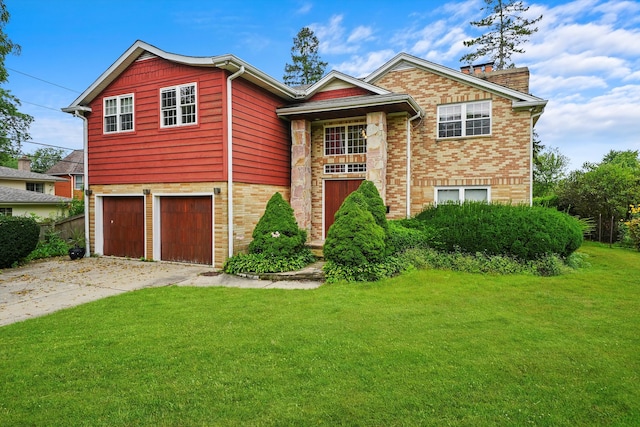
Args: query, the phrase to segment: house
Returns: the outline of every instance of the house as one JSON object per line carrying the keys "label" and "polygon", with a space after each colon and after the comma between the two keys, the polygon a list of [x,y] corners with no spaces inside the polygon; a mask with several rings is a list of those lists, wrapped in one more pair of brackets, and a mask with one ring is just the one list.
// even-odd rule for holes
{"label": "house", "polygon": [[61,205],[68,203],[70,199],[56,196],[54,189],[56,183],[64,181],[63,179],[30,171],[30,158],[24,157],[18,160],[18,169],[9,168],[0,166],[0,215],[19,216],[26,216],[34,214],[42,218],[46,218],[57,215],[61,210]]}
{"label": "house", "polygon": [[84,150],[73,150],[71,153],[51,167],[46,173],[48,175],[64,178],[66,181],[60,181],[55,183],[55,194],[59,196],[71,198],[82,199],[84,195]]}
{"label": "house", "polygon": [[83,120],[85,129],[85,191],[89,196],[87,223],[94,253],[208,264],[220,267],[229,255],[245,250],[268,199],[277,191],[290,201],[299,225],[307,230],[311,240],[321,243],[341,202],[364,178],[374,182],[387,206],[389,219],[413,216],[430,204],[451,200],[478,200],[530,203],[532,187],[532,131],[547,102],[528,93],[529,71],[525,68],[493,72],[489,65],[458,71],[402,53],[363,79],[333,71],[308,88],[291,88],[235,56],[191,57],[166,52],[138,40],[64,110]]}

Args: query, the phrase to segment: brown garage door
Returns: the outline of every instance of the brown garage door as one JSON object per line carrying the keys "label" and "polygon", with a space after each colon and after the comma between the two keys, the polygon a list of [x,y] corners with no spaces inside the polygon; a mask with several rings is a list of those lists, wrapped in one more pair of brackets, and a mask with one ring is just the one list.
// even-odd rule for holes
{"label": "brown garage door", "polygon": [[104,255],[139,258],[144,256],[144,206],[143,197],[103,197],[103,229],[104,245],[103,249]]}
{"label": "brown garage door", "polygon": [[160,202],[161,218],[161,260],[174,261],[202,264],[212,264],[212,200],[210,196],[199,196],[197,197],[162,197]]}
{"label": "brown garage door", "polygon": [[362,180],[326,180],[325,185],[325,239],[329,228],[333,223],[335,214],[347,196],[358,188],[362,182]]}

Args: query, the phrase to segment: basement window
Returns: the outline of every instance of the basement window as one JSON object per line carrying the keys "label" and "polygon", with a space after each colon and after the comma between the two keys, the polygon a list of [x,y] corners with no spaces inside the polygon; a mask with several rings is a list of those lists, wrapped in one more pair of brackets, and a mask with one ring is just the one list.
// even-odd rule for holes
{"label": "basement window", "polygon": [[462,203],[466,201],[481,202],[490,202],[490,192],[488,187],[437,187],[435,190],[435,196],[436,204],[457,203]]}

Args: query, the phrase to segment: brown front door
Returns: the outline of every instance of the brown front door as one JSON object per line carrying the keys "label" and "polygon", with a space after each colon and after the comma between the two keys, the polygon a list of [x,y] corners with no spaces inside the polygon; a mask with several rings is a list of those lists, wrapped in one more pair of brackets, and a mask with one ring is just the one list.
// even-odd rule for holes
{"label": "brown front door", "polygon": [[324,197],[325,201],[324,230],[324,237],[326,238],[329,227],[333,224],[335,214],[347,196],[359,187],[363,180],[325,180],[325,192]]}
{"label": "brown front door", "polygon": [[103,197],[103,234],[104,242],[103,251],[105,255],[136,258],[144,257],[144,197],[132,196],[130,197]]}
{"label": "brown front door", "polygon": [[161,260],[185,262],[200,264],[212,264],[212,200],[210,196],[190,196],[188,197],[162,197],[160,202],[161,218]]}

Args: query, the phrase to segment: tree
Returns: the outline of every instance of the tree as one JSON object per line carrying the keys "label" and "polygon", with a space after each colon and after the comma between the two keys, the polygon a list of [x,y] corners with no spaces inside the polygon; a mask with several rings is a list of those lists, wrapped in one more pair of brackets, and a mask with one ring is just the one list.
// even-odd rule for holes
{"label": "tree", "polygon": [[293,40],[293,47],[291,48],[292,64],[287,63],[285,66],[284,83],[288,85],[307,85],[315,83],[322,78],[328,62],[322,62],[318,54],[319,41],[312,30],[304,26]]}
{"label": "tree", "polygon": [[476,51],[463,56],[460,60],[470,64],[480,58],[489,57],[493,62],[496,70],[515,67],[510,58],[515,53],[523,53],[524,49],[518,47],[527,42],[529,36],[538,31],[534,25],[542,19],[542,15],[534,19],[526,19],[521,15],[528,11],[529,7],[524,7],[522,1],[506,0],[484,0],[486,5],[481,9],[489,15],[478,21],[473,21],[469,24],[479,28],[487,28],[488,32],[476,38],[462,42],[468,47],[476,47]]}
{"label": "tree", "polygon": [[[31,116],[19,112],[20,101],[7,90],[0,88],[0,163],[4,164],[8,162],[19,155],[22,142],[31,139],[28,130],[30,125],[33,120]],[[0,0],[0,85],[8,82],[8,73],[4,65],[6,55],[13,54],[19,55],[20,51],[20,46],[12,42],[5,33],[5,27],[8,22],[10,17],[3,0]]]}
{"label": "tree", "polygon": [[44,173],[52,167],[62,159],[64,155],[64,150],[50,147],[44,148],[39,148],[30,156],[32,160],[31,165],[31,169],[33,172]]}
{"label": "tree", "polygon": [[[586,163],[581,170],[572,172],[558,187],[559,209],[568,211],[573,214],[586,218],[591,218],[597,221],[602,218],[603,238],[611,235],[616,236],[616,229],[621,219],[627,218],[629,206],[638,203],[640,199],[640,169],[634,167],[633,155],[635,154],[637,164],[638,159],[637,152],[612,152],[604,157],[602,162],[598,164]],[[614,230],[610,230],[611,218],[613,218]]]}
{"label": "tree", "polygon": [[534,197],[540,197],[547,196],[553,193],[560,182],[565,176],[569,163],[569,158],[561,153],[558,148],[552,147],[538,154],[534,163],[533,180],[533,193]]}

